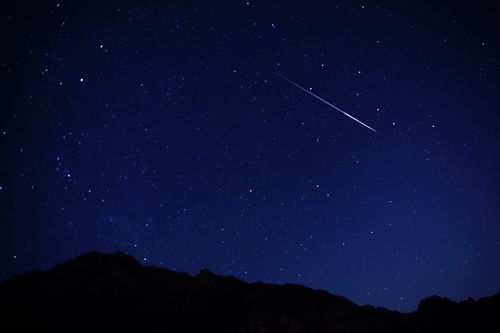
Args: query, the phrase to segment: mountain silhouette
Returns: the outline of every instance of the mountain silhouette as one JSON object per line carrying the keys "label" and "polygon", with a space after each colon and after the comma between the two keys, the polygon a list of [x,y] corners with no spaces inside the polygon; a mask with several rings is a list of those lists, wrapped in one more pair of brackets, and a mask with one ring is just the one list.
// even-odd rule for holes
{"label": "mountain silhouette", "polygon": [[258,282],[250,284],[232,277],[218,276],[206,269],[193,277],[185,273],[179,273],[156,267],[140,265],[135,259],[122,253],[106,254],[91,252],[57,266],[46,272],[36,271],[16,276],[0,285],[0,332],[63,331],[75,332],[92,331],[182,332],[354,332],[497,332],[500,327],[500,294],[475,301],[471,299],[458,303],[435,296],[423,300],[416,312],[406,314],[370,306],[359,306],[343,297],[332,295],[322,290],[313,290],[303,286],[291,284],[280,286]]}

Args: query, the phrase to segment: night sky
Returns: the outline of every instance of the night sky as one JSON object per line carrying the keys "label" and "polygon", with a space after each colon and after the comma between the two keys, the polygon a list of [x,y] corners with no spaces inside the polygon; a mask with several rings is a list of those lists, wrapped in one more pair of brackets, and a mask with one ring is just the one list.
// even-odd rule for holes
{"label": "night sky", "polygon": [[[126,252],[145,264],[196,274],[205,266],[216,274],[231,275],[249,282],[296,283],[349,298],[360,305],[369,304],[406,312],[416,310],[420,299],[436,294],[456,300],[489,296],[500,291],[500,120],[499,107],[500,41],[499,12],[482,4],[439,1],[65,1],[9,1],[0,2],[1,53],[0,184],[0,280],[37,268],[45,269],[89,251]],[[375,129],[375,133],[279,76],[284,76]]]}

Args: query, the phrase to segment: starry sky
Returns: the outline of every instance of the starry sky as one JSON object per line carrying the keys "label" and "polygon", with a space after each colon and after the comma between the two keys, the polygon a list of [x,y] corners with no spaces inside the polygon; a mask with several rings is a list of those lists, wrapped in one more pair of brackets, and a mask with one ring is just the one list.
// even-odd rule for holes
{"label": "starry sky", "polygon": [[[11,0],[0,2],[1,74],[0,163],[0,280],[37,268],[45,269],[91,250],[129,253],[145,264],[196,274],[205,266],[217,274],[234,276],[248,282],[295,283],[347,297],[359,305],[370,304],[404,312],[415,311],[421,299],[436,294],[458,300],[487,296],[499,292],[500,284],[500,123],[499,106],[500,32],[497,9],[478,2],[414,1],[43,1],[24,2]],[[377,130],[373,132],[283,79],[281,74]]]}

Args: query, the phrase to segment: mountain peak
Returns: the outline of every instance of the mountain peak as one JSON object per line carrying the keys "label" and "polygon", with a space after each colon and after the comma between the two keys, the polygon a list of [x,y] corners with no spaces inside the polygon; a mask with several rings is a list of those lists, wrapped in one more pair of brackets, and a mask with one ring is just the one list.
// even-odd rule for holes
{"label": "mountain peak", "polygon": [[204,267],[195,278],[188,275],[150,266],[142,266],[132,257],[120,252],[109,254],[91,252],[57,266],[46,272],[32,272],[15,277],[0,286],[0,312],[4,318],[0,323],[0,331],[66,330],[76,323],[81,323],[82,327],[111,327],[115,330],[120,329],[129,330],[133,327],[140,327],[140,331],[172,331],[195,332],[205,331],[238,332],[392,332],[485,331],[486,327],[493,325],[500,312],[500,294],[484,300],[455,303],[448,299],[435,296],[423,300],[418,311],[410,314],[403,314],[373,307],[361,307],[342,297],[297,285],[280,286],[263,283],[249,284],[231,277],[219,277]]}
{"label": "mountain peak", "polygon": [[112,270],[121,270],[128,271],[141,268],[141,266],[138,261],[134,258],[121,252],[117,252],[113,254],[107,254],[94,251],[82,255],[74,259],[68,261],[55,267],[54,271],[60,272],[65,270],[70,271],[76,274],[97,273]]}
{"label": "mountain peak", "polygon": [[215,275],[207,268],[203,268],[199,273],[197,276],[200,277],[214,277]]}
{"label": "mountain peak", "polygon": [[452,307],[457,306],[458,304],[445,297],[440,297],[435,295],[430,297],[429,297],[422,300],[419,305],[418,311],[427,312],[432,312],[448,310]]}

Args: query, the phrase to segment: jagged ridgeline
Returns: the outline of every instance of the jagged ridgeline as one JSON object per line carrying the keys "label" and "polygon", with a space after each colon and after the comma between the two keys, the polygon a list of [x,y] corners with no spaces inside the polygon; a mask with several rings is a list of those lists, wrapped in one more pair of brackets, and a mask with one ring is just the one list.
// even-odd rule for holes
{"label": "jagged ridgeline", "polygon": [[216,276],[205,268],[196,277],[151,266],[142,266],[133,258],[122,253],[106,254],[92,252],[60,265],[47,272],[35,271],[17,276],[0,285],[0,332],[109,331],[167,332],[497,332],[500,328],[500,294],[477,301],[470,299],[459,304],[436,296],[422,301],[417,311],[407,314],[369,306],[359,306],[345,298],[297,285],[289,284],[282,286],[260,283],[249,284],[232,277]]}

